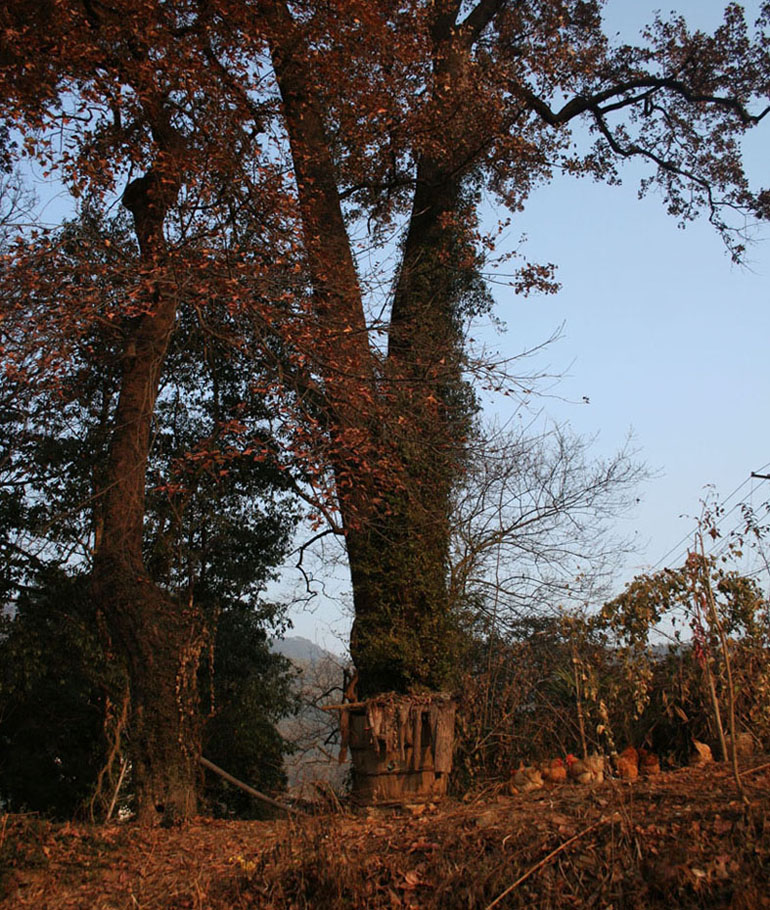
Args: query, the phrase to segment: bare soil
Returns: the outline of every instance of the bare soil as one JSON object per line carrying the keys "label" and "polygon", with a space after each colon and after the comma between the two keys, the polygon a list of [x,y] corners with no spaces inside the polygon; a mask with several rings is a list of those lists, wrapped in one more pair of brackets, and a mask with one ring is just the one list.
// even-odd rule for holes
{"label": "bare soil", "polygon": [[129,824],[106,826],[54,824],[29,815],[0,815],[0,910],[79,908],[94,910],[274,908],[311,908],[315,910],[423,908],[630,908],[724,907],[749,910],[770,909],[770,756],[755,756],[741,767],[750,806],[741,802],[727,765],[677,770],[631,784],[610,780],[591,788],[565,784],[523,795],[508,796],[499,786],[461,802],[448,799],[439,804],[328,812],[298,819],[263,822],[229,822],[201,819],[182,828],[143,830]]}

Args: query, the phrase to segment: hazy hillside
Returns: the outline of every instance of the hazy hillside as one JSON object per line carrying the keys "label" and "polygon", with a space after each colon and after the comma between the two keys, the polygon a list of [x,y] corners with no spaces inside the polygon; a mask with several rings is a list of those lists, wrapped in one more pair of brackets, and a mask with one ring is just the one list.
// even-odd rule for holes
{"label": "hazy hillside", "polygon": [[312,796],[317,781],[338,788],[342,788],[349,765],[338,763],[339,740],[337,712],[321,711],[321,705],[340,703],[342,695],[343,668],[347,666],[347,660],[322,648],[308,639],[300,636],[290,636],[271,643],[271,650],[287,657],[297,669],[297,687],[302,705],[299,713],[280,722],[279,729],[284,738],[295,745],[295,752],[284,760],[289,780],[289,788],[295,795]]}
{"label": "hazy hillside", "polygon": [[270,647],[272,651],[284,655],[293,662],[302,664],[307,663],[314,664],[324,660],[330,660],[340,663],[340,658],[306,638],[301,636],[290,636],[285,638],[272,641]]}

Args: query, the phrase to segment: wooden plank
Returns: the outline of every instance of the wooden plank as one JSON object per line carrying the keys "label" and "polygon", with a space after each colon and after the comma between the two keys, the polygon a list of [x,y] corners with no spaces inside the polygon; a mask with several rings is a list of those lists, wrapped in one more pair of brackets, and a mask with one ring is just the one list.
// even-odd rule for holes
{"label": "wooden plank", "polygon": [[398,706],[398,736],[400,761],[403,766],[406,762],[406,750],[411,741],[409,725],[409,720],[410,708],[408,702],[401,702]]}
{"label": "wooden plank", "polygon": [[413,735],[413,742],[412,765],[412,770],[420,770],[422,754],[422,726],[423,720],[422,709],[422,705],[418,704],[412,704]]}
{"label": "wooden plank", "polygon": [[449,773],[452,768],[456,706],[451,700],[442,705],[439,712],[435,728],[434,753],[434,767],[437,772]]}

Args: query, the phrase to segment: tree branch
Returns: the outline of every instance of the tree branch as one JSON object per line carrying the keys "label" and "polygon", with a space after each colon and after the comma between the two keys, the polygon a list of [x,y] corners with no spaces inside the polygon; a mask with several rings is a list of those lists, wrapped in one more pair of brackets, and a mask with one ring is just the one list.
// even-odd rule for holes
{"label": "tree branch", "polygon": [[479,2],[460,25],[460,32],[462,37],[468,45],[472,44],[489,24],[493,21],[495,17],[507,4],[509,0],[479,0]]}
{"label": "tree branch", "polygon": [[[766,106],[759,114],[751,114],[741,102],[734,98],[694,92],[680,79],[652,77],[648,76],[621,82],[612,87],[590,95],[577,95],[571,99],[557,112],[527,87],[521,85],[519,92],[548,125],[557,126],[562,125],[582,114],[590,111],[602,114],[632,106],[650,96],[654,91],[669,90],[691,104],[710,104],[733,112],[746,125],[757,125],[770,111],[770,105]],[[630,92],[635,92],[643,89],[643,93],[623,98],[605,107],[601,106],[606,102]]]}

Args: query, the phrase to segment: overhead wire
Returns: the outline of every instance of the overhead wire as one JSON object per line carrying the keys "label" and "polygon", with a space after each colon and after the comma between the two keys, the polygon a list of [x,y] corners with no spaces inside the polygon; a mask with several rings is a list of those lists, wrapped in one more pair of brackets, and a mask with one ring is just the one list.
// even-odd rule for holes
{"label": "overhead wire", "polygon": [[[677,553],[677,559],[672,561],[676,563],[687,554],[688,548],[682,550],[682,546],[686,543],[692,540],[699,527],[699,523],[696,523],[692,530],[686,534],[663,555],[653,567],[653,571],[658,569],[672,554]],[[723,508],[752,480],[757,480],[761,483],[765,482],[766,478],[759,478],[755,475],[761,473],[770,467],[770,461],[757,471],[750,474],[731,492],[721,504]],[[743,504],[738,501],[722,518],[726,518]],[[732,531],[736,530],[739,525],[737,523]],[[724,548],[728,545],[725,541]]]}
{"label": "overhead wire", "polygon": [[[677,559],[673,561],[674,566],[683,561],[690,547],[680,550],[683,544],[692,542],[700,527],[700,522],[696,522],[692,530],[684,536],[660,558],[653,568],[653,571],[658,569],[672,554],[677,553]],[[736,487],[720,505],[724,509],[730,502],[750,482],[757,481],[756,485],[751,487],[751,495],[752,499],[756,489],[769,478],[755,476],[766,471],[770,466],[770,461],[757,471],[752,473],[740,483]],[[742,520],[738,520],[730,531],[718,537],[709,551],[709,555],[717,556],[724,552],[730,545],[730,540],[736,530],[740,527]],[[755,578],[765,573],[770,577],[770,563],[765,559],[765,565],[751,571],[741,573],[747,578]],[[740,500],[733,505],[731,509],[720,516],[721,523],[743,505],[744,501]],[[659,627],[655,632],[664,638],[673,641],[678,639]]]}

